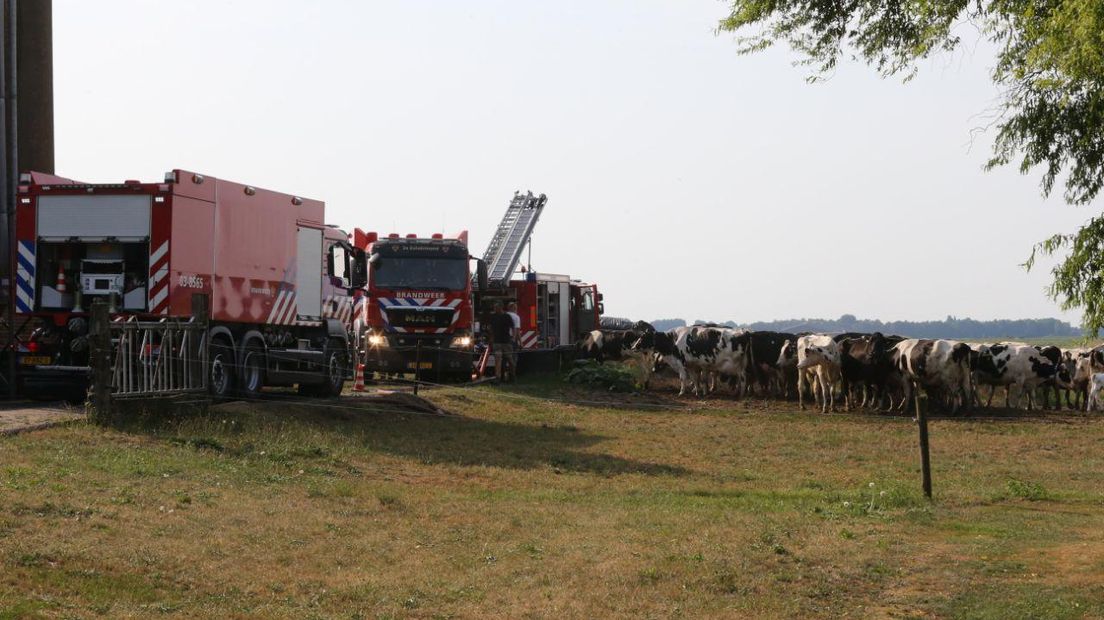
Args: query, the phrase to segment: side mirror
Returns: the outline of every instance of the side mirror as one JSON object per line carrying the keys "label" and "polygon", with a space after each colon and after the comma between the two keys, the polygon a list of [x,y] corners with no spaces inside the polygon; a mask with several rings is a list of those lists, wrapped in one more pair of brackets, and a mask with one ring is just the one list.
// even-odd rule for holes
{"label": "side mirror", "polygon": [[481,259],[477,259],[477,288],[481,291],[486,291],[488,288],[488,275],[486,262]]}
{"label": "side mirror", "polygon": [[602,303],[597,304],[598,314],[600,315],[604,314],[604,304]]}
{"label": "side mirror", "polygon": [[368,285],[368,277],[367,258],[365,252],[359,249],[354,249],[349,259],[350,263],[348,272],[349,276],[349,284],[350,288],[362,288]]}

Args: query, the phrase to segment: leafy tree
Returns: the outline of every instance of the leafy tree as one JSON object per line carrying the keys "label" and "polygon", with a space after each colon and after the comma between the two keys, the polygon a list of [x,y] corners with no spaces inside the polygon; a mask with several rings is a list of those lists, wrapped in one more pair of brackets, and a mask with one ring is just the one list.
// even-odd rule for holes
{"label": "leafy tree", "polygon": [[[783,41],[802,56],[801,63],[814,69],[813,81],[832,70],[844,55],[866,62],[885,76],[913,77],[919,61],[935,53],[951,51],[961,44],[960,28],[974,26],[998,47],[991,77],[1002,91],[1001,112],[995,123],[994,151],[986,169],[1017,161],[1022,174],[1041,167],[1041,192],[1048,196],[1060,178],[1064,180],[1064,199],[1071,204],[1089,204],[1104,186],[1104,3],[1099,0],[925,0],[876,2],[863,0],[731,0],[731,13],[720,22],[719,31],[739,33],[743,53],[751,53]],[[1048,293],[1066,309],[1084,308],[1084,326],[1091,335],[1104,328],[1104,271],[1100,255],[1104,245],[1104,217],[1099,216],[1075,233],[1058,235],[1039,243],[1025,265],[1031,269],[1037,251],[1047,256],[1062,253],[1063,259],[1053,270],[1054,279]]]}

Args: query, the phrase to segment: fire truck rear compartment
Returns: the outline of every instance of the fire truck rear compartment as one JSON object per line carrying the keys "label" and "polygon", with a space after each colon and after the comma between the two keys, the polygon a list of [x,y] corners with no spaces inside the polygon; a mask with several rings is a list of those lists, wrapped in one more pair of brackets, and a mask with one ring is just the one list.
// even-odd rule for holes
{"label": "fire truck rear compartment", "polygon": [[143,193],[46,195],[38,197],[36,223],[37,241],[35,306],[37,310],[87,310],[94,298],[104,299],[120,310],[142,311],[147,309],[146,289],[149,269],[151,217],[151,196]]}
{"label": "fire truck rear compartment", "polygon": [[147,311],[147,290],[149,267],[149,247],[147,241],[125,242],[100,241],[90,242],[77,240],[57,242],[39,241],[36,306],[38,310],[56,310],[87,311],[94,299],[102,299],[122,310]]}

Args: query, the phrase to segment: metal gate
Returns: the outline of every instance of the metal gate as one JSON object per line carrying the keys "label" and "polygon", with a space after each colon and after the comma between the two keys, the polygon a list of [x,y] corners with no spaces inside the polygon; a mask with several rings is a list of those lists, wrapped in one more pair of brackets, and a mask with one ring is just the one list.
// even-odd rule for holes
{"label": "metal gate", "polygon": [[207,388],[206,322],[194,317],[186,321],[178,319],[164,319],[157,321],[141,321],[134,317],[112,321],[110,328],[113,350],[111,396],[117,399],[159,397],[191,393],[205,393]]}
{"label": "metal gate", "polygon": [[[132,407],[145,407],[144,400],[151,402],[166,400],[178,403],[185,401],[191,404],[207,402],[207,351],[208,305],[206,294],[195,294],[192,298],[192,316],[188,318],[168,318],[144,321],[132,316],[111,320],[108,305],[101,299],[91,304],[89,331],[91,378],[88,414],[96,421],[112,423]],[[193,396],[185,399],[175,398],[187,395]]]}

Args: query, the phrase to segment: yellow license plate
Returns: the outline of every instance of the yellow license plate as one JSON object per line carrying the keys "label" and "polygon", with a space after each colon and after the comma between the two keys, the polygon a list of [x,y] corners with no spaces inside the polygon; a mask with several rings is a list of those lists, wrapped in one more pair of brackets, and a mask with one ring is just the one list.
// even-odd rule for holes
{"label": "yellow license plate", "polygon": [[22,365],[48,365],[52,363],[52,356],[23,356],[20,361]]}
{"label": "yellow license plate", "polygon": [[[420,369],[432,369],[432,362],[420,362],[417,366]],[[412,369],[416,368],[416,362],[410,362],[407,364],[407,368]]]}

